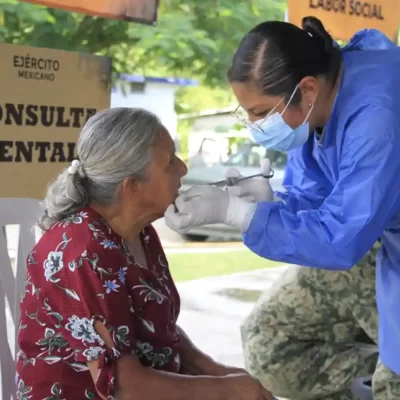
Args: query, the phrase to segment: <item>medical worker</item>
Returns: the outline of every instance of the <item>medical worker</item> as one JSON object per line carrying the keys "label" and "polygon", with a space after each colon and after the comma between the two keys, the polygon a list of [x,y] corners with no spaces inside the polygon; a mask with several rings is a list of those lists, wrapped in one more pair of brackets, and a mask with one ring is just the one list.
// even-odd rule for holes
{"label": "medical worker", "polygon": [[[237,115],[242,110],[249,118],[245,120],[255,141],[269,149],[288,151],[288,161],[284,183],[286,192],[273,195],[267,179],[245,181],[227,191],[211,186],[194,187],[179,197],[174,205],[170,206],[165,215],[168,226],[181,233],[195,226],[217,223],[224,223],[241,229],[245,243],[254,253],[268,259],[310,267],[314,273],[314,284],[319,279],[334,286],[334,296],[327,285],[313,286],[297,272],[296,282],[303,282],[302,299],[304,304],[299,322],[298,309],[299,297],[294,301],[287,299],[286,314],[281,313],[280,327],[291,324],[292,319],[309,328],[300,340],[275,326],[276,320],[271,316],[278,308],[265,310],[260,306],[243,325],[242,331],[247,368],[276,394],[295,399],[306,398],[352,399],[349,389],[353,378],[367,373],[369,364],[377,362],[373,347],[366,339],[363,353],[359,347],[354,352],[354,334],[364,331],[376,342],[378,333],[369,333],[370,326],[362,326],[363,314],[371,313],[375,300],[372,286],[365,289],[364,275],[375,276],[375,269],[364,270],[360,265],[373,263],[364,258],[370,249],[379,248],[376,271],[376,293],[379,315],[379,359],[373,379],[375,399],[400,398],[400,247],[400,50],[378,31],[363,31],[356,35],[344,49],[340,50],[317,18],[309,17],[303,20],[303,29],[285,22],[266,22],[257,26],[243,38],[235,55],[228,76],[239,105]],[[268,352],[269,341],[281,340],[279,346],[286,349],[288,360],[279,359],[276,352]],[[288,372],[284,362],[291,362],[298,370],[298,383]],[[326,320],[320,316],[330,304],[335,304]],[[358,264],[357,280],[351,274],[351,268]],[[307,320],[319,317],[313,329]],[[362,329],[351,323],[351,318],[356,318]],[[324,387],[337,394],[329,397]],[[300,343],[305,356],[298,355]],[[275,288],[268,296],[273,297],[279,288]],[[269,328],[275,335],[264,335]],[[341,380],[330,380],[341,373]],[[331,358],[335,350],[341,357]],[[320,343],[332,345],[316,346],[315,339]]]}

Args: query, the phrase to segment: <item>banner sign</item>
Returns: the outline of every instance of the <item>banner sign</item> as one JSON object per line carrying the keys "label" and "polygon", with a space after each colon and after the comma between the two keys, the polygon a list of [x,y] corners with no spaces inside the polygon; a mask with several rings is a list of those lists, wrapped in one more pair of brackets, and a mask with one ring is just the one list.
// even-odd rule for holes
{"label": "banner sign", "polygon": [[397,38],[400,19],[400,0],[373,0],[369,1],[349,0],[288,0],[288,12],[289,22],[301,26],[302,18],[308,16],[314,16],[320,19],[329,33],[337,40],[347,41],[358,31],[364,29],[376,29],[384,33],[392,40],[397,42]]}
{"label": "banner sign", "polygon": [[0,44],[1,55],[0,61],[0,123],[0,197],[43,198],[48,184],[63,168],[67,167],[76,156],[76,141],[85,122],[96,112],[110,107],[112,62],[109,58],[79,53],[7,44]]}
{"label": "banner sign", "polygon": [[157,20],[158,0],[72,0],[21,0],[23,1],[43,5],[48,7],[64,9],[68,11],[76,12],[107,18],[139,22],[139,23],[155,25]]}

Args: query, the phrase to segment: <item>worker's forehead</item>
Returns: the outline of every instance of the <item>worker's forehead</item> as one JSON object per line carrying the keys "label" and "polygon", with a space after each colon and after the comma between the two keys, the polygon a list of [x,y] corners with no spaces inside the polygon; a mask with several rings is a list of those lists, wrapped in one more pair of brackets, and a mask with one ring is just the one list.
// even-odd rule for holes
{"label": "worker's forehead", "polygon": [[261,93],[259,89],[247,83],[235,82],[232,85],[232,89],[236,97],[242,108],[243,108],[247,111],[250,111],[264,107],[270,108],[275,107],[280,98],[273,96],[268,96]]}

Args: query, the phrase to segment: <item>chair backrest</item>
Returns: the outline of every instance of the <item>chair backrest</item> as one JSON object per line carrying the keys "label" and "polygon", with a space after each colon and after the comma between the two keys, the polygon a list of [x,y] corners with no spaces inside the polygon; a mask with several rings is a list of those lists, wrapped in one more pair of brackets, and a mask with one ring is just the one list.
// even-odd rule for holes
{"label": "chair backrest", "polygon": [[[24,286],[26,274],[26,260],[28,255],[35,243],[36,237],[34,227],[41,210],[41,206],[38,200],[32,199],[6,198],[8,199],[0,199],[0,358],[1,394],[0,398],[4,400],[15,399],[15,358],[18,352],[18,344],[16,338],[18,331],[20,310],[19,305]],[[6,230],[9,234],[7,239]]]}

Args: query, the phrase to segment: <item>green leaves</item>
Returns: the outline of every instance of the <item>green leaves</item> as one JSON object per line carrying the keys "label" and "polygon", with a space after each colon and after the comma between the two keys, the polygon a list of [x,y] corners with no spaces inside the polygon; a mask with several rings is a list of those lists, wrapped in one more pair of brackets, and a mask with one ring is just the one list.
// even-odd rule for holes
{"label": "green leaves", "polygon": [[236,48],[243,35],[259,22],[269,19],[283,19],[286,1],[282,0],[249,0],[232,4],[232,0],[165,0],[160,3],[158,26],[154,27],[121,21],[103,19],[39,6],[14,0],[0,0],[0,39],[4,42],[85,52],[107,55],[113,58],[115,72],[151,75],[177,75],[199,78],[211,86],[224,84],[226,71]]}

